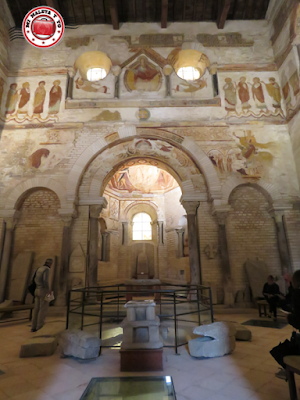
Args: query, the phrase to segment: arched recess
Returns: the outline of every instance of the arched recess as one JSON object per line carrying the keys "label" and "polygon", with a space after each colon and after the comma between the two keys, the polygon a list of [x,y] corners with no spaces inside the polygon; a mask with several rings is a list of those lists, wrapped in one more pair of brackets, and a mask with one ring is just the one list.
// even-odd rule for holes
{"label": "arched recess", "polygon": [[5,192],[1,197],[0,204],[0,208],[9,209],[18,209],[29,192],[42,188],[50,190],[54,192],[58,197],[60,202],[60,206],[62,209],[66,209],[71,206],[67,202],[67,197],[65,187],[59,182],[53,179],[49,178],[44,178],[41,177],[29,179],[19,184],[12,190]]}
{"label": "arched recess", "polygon": [[[112,151],[115,145],[125,142],[129,142],[137,138],[160,140],[165,142],[177,149],[185,153],[203,174],[208,188],[210,199],[222,199],[221,185],[216,171],[208,157],[195,141],[183,138],[179,141],[175,134],[173,139],[171,132],[167,137],[162,131],[153,129],[146,133],[137,134],[136,127],[132,126],[124,126],[119,129],[118,134],[116,134],[116,138],[113,142],[107,143],[105,138],[100,138],[88,147],[77,159],[70,172],[67,181],[67,197],[68,201],[74,201],[82,178],[89,165],[97,156],[108,148]],[[182,182],[183,196],[187,195],[187,200],[191,194],[186,188],[191,188],[192,181],[188,180],[187,182]],[[107,170],[105,176],[111,171]],[[98,191],[97,197],[100,197]],[[142,157],[148,154],[143,154]]]}
{"label": "arched recess", "polygon": [[258,183],[245,182],[242,178],[233,177],[229,177],[226,181],[222,188],[223,198],[226,203],[230,203],[230,197],[236,188],[243,186],[249,186],[255,188],[263,194],[268,201],[270,205],[274,204],[275,202],[279,202],[283,200],[279,190],[278,186],[274,185],[275,184],[265,182],[263,179],[260,179]]}
{"label": "arched recess", "polygon": [[232,279],[236,290],[245,290],[249,283],[244,264],[248,258],[255,262],[256,258],[264,262],[267,266],[269,274],[277,275],[281,275],[281,265],[278,247],[276,225],[269,211],[272,199],[269,193],[257,184],[242,184],[235,187],[231,193],[229,199],[229,203],[231,207],[226,220],[226,228],[231,274]]}

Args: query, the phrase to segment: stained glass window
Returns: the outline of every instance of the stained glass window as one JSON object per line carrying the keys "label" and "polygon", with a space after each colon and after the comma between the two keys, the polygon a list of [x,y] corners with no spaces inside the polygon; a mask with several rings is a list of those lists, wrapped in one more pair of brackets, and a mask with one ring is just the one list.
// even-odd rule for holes
{"label": "stained glass window", "polygon": [[146,213],[137,213],[133,218],[133,240],[152,240],[152,234],[151,217]]}

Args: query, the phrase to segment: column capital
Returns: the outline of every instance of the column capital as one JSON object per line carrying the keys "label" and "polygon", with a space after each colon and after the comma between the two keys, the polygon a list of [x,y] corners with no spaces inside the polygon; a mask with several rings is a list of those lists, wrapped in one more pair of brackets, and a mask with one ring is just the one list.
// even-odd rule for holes
{"label": "column capital", "polygon": [[188,216],[189,215],[196,215],[197,209],[200,203],[199,201],[182,201],[181,203],[185,210],[186,210]]}
{"label": "column capital", "polygon": [[73,219],[73,215],[71,214],[72,215],[67,215],[65,214],[60,216],[61,220],[62,221],[64,226],[66,227],[70,227]]}
{"label": "column capital", "polygon": [[230,205],[213,205],[212,214],[216,216],[219,225],[225,225],[227,216],[229,211],[230,211],[231,207]]}
{"label": "column capital", "polygon": [[68,72],[68,74],[72,79],[75,75],[75,71],[73,67],[69,67],[67,68]]}
{"label": "column capital", "polygon": [[90,218],[99,218],[99,214],[101,213],[102,209],[106,208],[107,206],[107,201],[105,197],[103,197],[98,200],[97,199],[97,204],[93,204],[89,206],[90,212]]}
{"label": "column capital", "polygon": [[185,228],[181,227],[179,228],[175,228],[175,231],[178,233],[184,233],[185,232]]}
{"label": "column capital", "polygon": [[6,224],[6,229],[11,229],[12,231],[15,227],[19,218],[20,218],[21,214],[21,212],[20,211],[12,210],[13,211],[12,213],[10,209],[9,212],[5,213],[4,218],[3,218]]}
{"label": "column capital", "polygon": [[62,221],[64,226],[69,227],[71,225],[73,218],[77,218],[78,214],[79,213],[75,210],[65,209],[58,209],[58,212]]}

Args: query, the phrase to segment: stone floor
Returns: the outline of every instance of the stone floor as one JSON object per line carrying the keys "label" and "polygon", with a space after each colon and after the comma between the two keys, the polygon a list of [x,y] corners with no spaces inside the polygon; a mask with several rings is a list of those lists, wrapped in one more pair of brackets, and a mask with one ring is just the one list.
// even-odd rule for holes
{"label": "stone floor", "polygon": [[[15,323],[0,324],[0,370],[6,372],[0,376],[0,400],[10,399],[17,400],[79,400],[91,377],[111,376],[154,375],[172,375],[178,400],[289,400],[288,383],[273,376],[279,367],[269,354],[271,348],[291,336],[291,326],[280,329],[274,329],[251,327],[253,338],[252,342],[238,342],[234,354],[219,358],[204,360],[199,360],[190,357],[185,346],[179,349],[180,355],[175,355],[173,349],[164,349],[164,371],[153,373],[120,373],[119,353],[117,349],[103,349],[101,357],[94,361],[81,363],[73,359],[61,359],[59,349],[52,357],[42,358],[21,359],[18,357],[21,343],[31,336],[29,323],[27,321]],[[217,320],[243,322],[251,318],[257,318],[257,312],[250,314],[215,315]],[[54,321],[58,317],[48,317],[47,322]],[[300,385],[300,380],[296,382]]]}

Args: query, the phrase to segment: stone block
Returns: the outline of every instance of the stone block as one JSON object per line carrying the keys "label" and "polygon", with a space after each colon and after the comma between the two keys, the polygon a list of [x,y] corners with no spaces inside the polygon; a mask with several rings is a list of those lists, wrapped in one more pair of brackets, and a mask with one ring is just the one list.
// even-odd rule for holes
{"label": "stone block", "polygon": [[234,323],[226,322],[216,322],[211,324],[198,326],[193,331],[194,334],[203,336],[207,336],[211,337],[215,339],[220,339],[224,337],[233,336],[236,334],[236,328]]}
{"label": "stone block", "polygon": [[236,324],[236,332],[235,336],[236,340],[243,341],[251,341],[252,337],[252,332],[246,327],[242,325],[238,324]]}
{"label": "stone block", "polygon": [[24,343],[21,347],[20,354],[19,356],[22,358],[28,357],[47,356],[51,356],[55,351],[57,347],[57,338],[51,337],[40,337],[38,338],[34,338],[30,339]]}
{"label": "stone block", "polygon": [[67,356],[72,356],[76,358],[85,359],[95,358],[98,357],[101,343],[101,340],[93,335],[83,331],[77,330],[71,330],[63,333],[61,342],[62,346],[62,353]]}
{"label": "stone block", "polygon": [[194,339],[189,340],[189,347],[190,355],[194,357],[202,357],[207,358],[220,357],[230,353],[235,349],[235,336],[229,336],[225,337],[225,336],[220,339],[215,339],[207,336],[205,337],[201,337]]}

